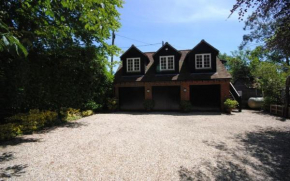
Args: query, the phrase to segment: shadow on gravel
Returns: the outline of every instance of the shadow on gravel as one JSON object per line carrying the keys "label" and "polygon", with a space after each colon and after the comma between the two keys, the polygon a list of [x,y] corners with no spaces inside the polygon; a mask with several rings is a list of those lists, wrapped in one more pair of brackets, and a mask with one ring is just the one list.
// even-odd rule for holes
{"label": "shadow on gravel", "polygon": [[[20,165],[15,165],[7,167],[1,167],[0,168],[0,180],[5,179],[13,179],[13,177],[17,177],[22,176],[20,175],[26,172],[23,170],[29,166],[26,164],[18,164]],[[8,162],[14,159],[14,153],[12,152],[6,152],[1,155],[0,156],[0,167],[1,165],[1,163]]]}
{"label": "shadow on gravel", "polygon": [[21,174],[25,173],[24,169],[28,167],[27,164],[22,164],[18,165],[11,166],[4,168],[0,168],[0,179],[13,179],[13,177],[17,177],[21,176]]}
{"label": "shadow on gravel", "polygon": [[151,112],[129,112],[123,111],[125,112],[121,111],[123,112],[119,112],[109,113],[110,114],[120,114],[137,115],[161,115],[178,116],[209,116],[209,115],[213,116],[222,115],[221,112],[191,112],[187,113],[177,112],[153,112],[155,111]]}
{"label": "shadow on gravel", "polygon": [[245,135],[237,135],[234,139],[240,144],[230,149],[225,143],[203,142],[208,146],[213,147],[221,152],[221,153],[213,163],[205,162],[191,169],[180,167],[178,172],[181,180],[183,181],[188,180],[290,180],[290,131],[284,131],[268,129],[256,132],[250,132]]}
{"label": "shadow on gravel", "polygon": [[49,131],[53,131],[59,128],[78,128],[84,126],[88,126],[88,124],[86,123],[73,121],[71,122],[67,122],[60,124],[56,126],[50,127],[48,127],[42,130],[37,132],[37,133],[41,134],[51,132]]}
{"label": "shadow on gravel", "polygon": [[274,115],[268,112],[264,111],[255,110],[255,111],[252,112],[252,113],[260,115],[264,115],[269,116],[275,119],[283,122],[289,120],[290,120],[289,118],[280,117],[276,115]]}
{"label": "shadow on gravel", "polygon": [[1,155],[0,156],[0,164],[7,161],[13,160],[14,158],[13,152],[6,152]]}
{"label": "shadow on gravel", "polygon": [[19,145],[25,143],[35,142],[39,142],[40,141],[39,139],[29,138],[18,137],[11,140],[2,142],[0,142],[0,148],[3,147],[10,146],[14,146]]}

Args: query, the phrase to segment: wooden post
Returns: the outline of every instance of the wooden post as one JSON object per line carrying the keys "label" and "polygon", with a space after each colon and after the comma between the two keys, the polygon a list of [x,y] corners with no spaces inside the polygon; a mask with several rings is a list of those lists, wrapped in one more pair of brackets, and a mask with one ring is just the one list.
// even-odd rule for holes
{"label": "wooden post", "polygon": [[288,110],[289,102],[289,93],[290,81],[290,77],[289,75],[286,81],[285,97],[284,105],[285,103],[284,108],[284,115],[282,115],[286,118],[288,117],[288,113],[289,109]]}
{"label": "wooden post", "polygon": [[[113,53],[111,56],[111,64],[110,71],[112,75],[113,73]],[[114,45],[115,35],[114,30],[112,33],[112,47]]]}

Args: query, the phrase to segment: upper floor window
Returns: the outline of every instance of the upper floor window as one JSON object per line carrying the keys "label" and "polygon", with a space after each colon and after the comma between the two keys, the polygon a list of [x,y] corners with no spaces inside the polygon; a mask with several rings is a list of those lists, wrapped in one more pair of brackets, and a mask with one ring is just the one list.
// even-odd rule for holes
{"label": "upper floor window", "polygon": [[160,56],[160,70],[162,71],[171,70],[175,70],[174,57],[175,56]]}
{"label": "upper floor window", "polygon": [[196,54],[195,57],[195,68],[198,69],[210,69],[211,67],[211,54]]}
{"label": "upper floor window", "polygon": [[127,72],[139,72],[141,71],[141,67],[140,58],[127,58]]}

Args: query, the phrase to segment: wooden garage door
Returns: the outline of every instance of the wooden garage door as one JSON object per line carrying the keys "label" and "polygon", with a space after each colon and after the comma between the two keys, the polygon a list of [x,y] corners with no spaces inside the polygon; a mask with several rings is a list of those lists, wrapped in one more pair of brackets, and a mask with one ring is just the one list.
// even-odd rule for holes
{"label": "wooden garage door", "polygon": [[155,101],[155,105],[154,110],[166,110],[164,111],[171,110],[179,110],[180,98],[180,86],[155,86],[153,87],[152,88],[152,92],[153,100]]}
{"label": "wooden garage door", "polygon": [[192,85],[194,86],[190,86],[190,99],[193,106],[195,110],[215,111],[219,111],[220,109],[220,85]]}
{"label": "wooden garage door", "polygon": [[144,110],[143,104],[145,95],[145,88],[143,87],[123,87],[119,88],[119,102],[120,110],[125,110],[129,111],[134,110]]}

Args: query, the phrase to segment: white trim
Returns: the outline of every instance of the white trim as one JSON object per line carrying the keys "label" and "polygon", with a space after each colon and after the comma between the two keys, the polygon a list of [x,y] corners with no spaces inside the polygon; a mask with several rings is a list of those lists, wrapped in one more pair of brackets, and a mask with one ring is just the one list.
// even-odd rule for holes
{"label": "white trim", "polygon": [[[211,69],[212,68],[211,63],[212,62],[211,58],[211,54],[209,53],[205,53],[207,54],[195,54],[195,69]],[[210,58],[209,63],[209,67],[204,67],[204,57],[205,55],[209,55],[209,60]],[[202,67],[197,67],[197,56],[200,55],[202,56]]]}
{"label": "white trim", "polygon": [[[175,63],[174,56],[172,55],[168,56],[160,56],[159,60],[160,70],[161,71],[168,71],[175,70]],[[171,69],[168,68],[168,58],[171,57],[173,58],[173,68]],[[166,69],[162,69],[161,62],[161,58],[165,58],[166,64]]]}
{"label": "white trim", "polygon": [[[141,61],[139,57],[135,57],[137,58],[128,58],[126,59],[127,71],[128,72],[141,72]],[[129,68],[128,64],[129,66],[128,61],[129,59],[132,59],[133,63],[132,61],[132,69],[133,70],[129,71],[128,67]],[[139,60],[139,70],[135,70],[135,60]]]}

